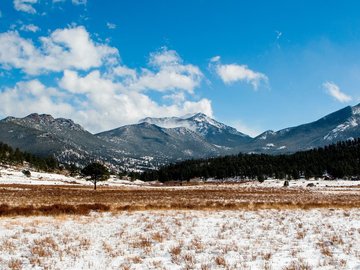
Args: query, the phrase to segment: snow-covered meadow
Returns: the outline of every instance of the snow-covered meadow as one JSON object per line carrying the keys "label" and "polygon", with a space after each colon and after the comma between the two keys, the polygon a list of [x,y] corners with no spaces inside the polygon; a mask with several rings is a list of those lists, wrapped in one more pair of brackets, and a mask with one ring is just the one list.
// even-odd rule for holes
{"label": "snow-covered meadow", "polygon": [[[102,184],[96,192],[92,190],[91,184],[83,179],[56,174],[31,171],[31,177],[25,176],[18,167],[0,167],[0,269],[176,269],[271,269],[294,270],[319,269],[360,269],[360,186],[358,181],[291,180],[288,188],[283,187],[284,181],[273,179],[260,183],[256,181],[238,181],[231,178],[226,181],[208,182],[195,181],[188,183],[167,185],[124,180],[114,177]],[[87,212],[71,211],[67,214],[61,210],[52,212],[46,209],[58,209],[59,205],[65,208],[90,206],[98,203],[102,212]],[[31,213],[26,213],[25,209],[33,209]]]}
{"label": "snow-covered meadow", "polygon": [[27,217],[0,218],[0,269],[290,269],[360,269],[360,210],[313,209],[308,210],[208,211],[149,211],[91,214],[87,216]]}
{"label": "snow-covered meadow", "polygon": [[[23,168],[19,168],[12,166],[2,166],[0,163],[0,184],[40,185],[78,185],[91,186],[92,183],[80,177],[75,177],[67,176],[62,174],[41,172],[30,170],[32,176],[28,177],[22,173]],[[179,186],[175,187],[173,186],[170,188],[196,188],[197,184],[200,187],[205,184],[216,184],[217,186],[226,185],[230,183],[240,184],[244,187],[278,188],[283,187],[284,180],[274,179],[268,179],[261,183],[255,180],[251,181],[247,181],[236,179],[209,179],[206,181],[200,181],[194,180],[190,181],[190,185]],[[291,179],[289,187],[292,188],[305,188],[311,183],[315,189],[321,188],[356,187],[360,187],[360,181],[341,180],[327,180],[317,179],[319,180],[312,179],[308,180],[302,179],[292,180]],[[115,187],[132,186],[139,186],[146,187],[163,185],[158,182],[146,182],[139,180],[132,181],[119,178],[113,175],[108,181],[98,183],[99,186]]]}

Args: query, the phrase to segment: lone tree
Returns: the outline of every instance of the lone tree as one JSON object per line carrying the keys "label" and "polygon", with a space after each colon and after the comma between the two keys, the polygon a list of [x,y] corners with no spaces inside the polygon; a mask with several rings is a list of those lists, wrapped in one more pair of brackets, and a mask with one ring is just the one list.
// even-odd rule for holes
{"label": "lone tree", "polygon": [[86,167],[84,167],[81,171],[83,175],[91,177],[87,180],[90,181],[92,181],[94,184],[94,190],[96,190],[96,185],[98,181],[104,181],[108,180],[110,175],[109,171],[104,165],[97,162],[96,162],[88,164]]}

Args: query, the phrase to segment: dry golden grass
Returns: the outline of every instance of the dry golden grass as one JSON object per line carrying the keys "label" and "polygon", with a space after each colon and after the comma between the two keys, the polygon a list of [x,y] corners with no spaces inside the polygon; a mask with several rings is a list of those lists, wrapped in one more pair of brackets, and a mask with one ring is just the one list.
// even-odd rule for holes
{"label": "dry golden grass", "polygon": [[9,269],[14,270],[18,270],[22,269],[22,261],[19,259],[13,259],[9,261],[8,265]]}
{"label": "dry golden grass", "polygon": [[225,258],[222,256],[217,256],[215,259],[216,266],[217,265],[222,267],[226,267],[227,264]]}
{"label": "dry golden grass", "polygon": [[127,211],[150,210],[233,210],[244,209],[248,210],[271,209],[302,209],[325,208],[339,208],[348,209],[360,207],[360,193],[346,190],[339,192],[323,193],[323,192],[300,188],[265,188],[244,186],[240,184],[216,185],[207,185],[191,187],[154,187],[150,188],[144,187],[131,188],[101,187],[96,191],[84,186],[46,186],[16,185],[0,185],[0,216],[19,215],[50,215],[87,214],[91,211]]}

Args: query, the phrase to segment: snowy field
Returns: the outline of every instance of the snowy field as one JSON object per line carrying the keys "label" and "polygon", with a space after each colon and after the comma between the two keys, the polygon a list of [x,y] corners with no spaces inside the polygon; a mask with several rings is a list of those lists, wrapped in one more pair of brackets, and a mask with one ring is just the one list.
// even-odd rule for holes
{"label": "snowy field", "polygon": [[150,211],[91,214],[86,216],[26,217],[0,218],[0,269],[203,269],[351,269],[360,269],[360,210],[313,209],[309,210],[212,211]]}
{"label": "snowy field", "polygon": [[[80,177],[73,177],[60,174],[31,171],[31,176],[27,177],[22,173],[22,169],[8,166],[5,167],[0,165],[0,184],[13,184],[36,185],[79,185],[90,186],[94,184]],[[190,181],[191,185],[189,186],[180,186],[174,187],[179,189],[186,188],[196,188],[197,185],[211,184],[226,185],[230,183],[238,183],[246,187],[260,187],[279,188],[283,187],[284,181],[276,179],[266,180],[262,183],[255,181],[243,181],[235,179],[218,180],[210,179],[206,182],[198,181]],[[291,180],[289,187],[292,188],[306,188],[308,184],[313,184],[315,189],[324,188],[331,188],[360,187],[360,181],[340,180],[310,180],[301,179],[297,180]],[[162,185],[158,182],[144,182],[139,180],[131,181],[117,178],[116,176],[111,176],[108,181],[98,183],[99,186],[116,187],[149,187]]]}
{"label": "snowy field", "polygon": [[[123,180],[114,177],[100,185],[97,191],[92,190],[91,183],[82,179],[57,174],[43,173],[31,171],[31,177],[26,177],[19,168],[0,166],[0,269],[122,269],[126,270],[135,269],[266,269],[297,270],[320,269],[360,269],[360,181],[350,181],[299,180],[291,181],[289,187],[283,188],[283,180],[266,180],[263,184],[256,181],[236,181],[229,179],[224,182],[210,182],[193,181],[180,186],[178,182],[171,185]],[[103,212],[83,212],[83,207],[89,207]]]}
{"label": "snowy field", "polygon": [[[36,185],[86,185],[90,186],[94,184],[82,178],[78,177],[73,177],[60,174],[52,173],[38,172],[30,170],[32,176],[28,177],[23,174],[21,169],[13,167],[6,167],[0,166],[0,184],[13,184]],[[139,180],[133,181],[126,180],[115,178],[117,177],[112,176],[108,181],[104,182],[99,182],[98,185],[103,186],[140,186],[146,186],[150,184]]]}

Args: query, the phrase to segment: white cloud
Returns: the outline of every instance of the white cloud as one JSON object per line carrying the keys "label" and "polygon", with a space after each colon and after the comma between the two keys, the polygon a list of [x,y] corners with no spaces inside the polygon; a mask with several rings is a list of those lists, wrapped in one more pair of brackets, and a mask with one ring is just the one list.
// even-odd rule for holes
{"label": "white cloud", "polygon": [[22,82],[17,83],[14,88],[5,88],[0,94],[0,100],[3,104],[0,108],[0,115],[5,116],[13,116],[22,117],[34,112],[51,114],[55,117],[61,117],[70,118],[79,123],[92,132],[98,132],[118,127],[122,125],[134,123],[145,117],[180,116],[191,113],[203,112],[212,117],[211,101],[207,99],[202,99],[198,101],[192,101],[188,100],[181,102],[176,102],[166,105],[160,104],[143,93],[125,90],[121,84],[117,84],[108,79],[101,77],[100,73],[95,71],[83,77],[79,76],[76,72],[66,72],[61,80],[59,84],[63,89],[51,87],[47,87],[37,80]]}
{"label": "white cloud", "polygon": [[102,76],[99,71],[94,71],[83,77],[79,76],[78,72],[70,71],[65,71],[63,76],[59,82],[59,86],[70,93],[79,96],[79,100],[81,100],[74,109],[78,112],[72,117],[89,129],[96,132],[117,127],[121,125],[133,123],[145,117],[180,116],[190,113],[202,112],[212,116],[211,100],[206,99],[202,99],[198,101],[192,101],[184,99],[178,100],[171,100],[170,104],[164,105],[152,99],[144,93],[129,89],[126,82],[115,82],[109,78]]}
{"label": "white cloud", "polygon": [[18,11],[27,12],[25,13],[35,14],[36,12],[32,5],[37,3],[39,1],[37,0],[13,0],[14,8]]}
{"label": "white cloud", "polygon": [[[119,64],[119,55],[117,49],[92,41],[87,31],[82,27],[69,28],[56,30],[47,37],[41,37],[38,48],[32,40],[22,38],[16,30],[0,34],[0,63],[2,67],[22,69],[26,74],[35,75],[47,72],[63,72],[62,77],[53,79],[57,83],[57,87],[47,87],[37,80],[32,80],[18,83],[12,88],[4,88],[0,90],[0,103],[5,103],[0,108],[0,115],[5,116],[9,115],[22,116],[35,112],[49,113],[57,117],[71,118],[93,132],[97,132],[136,122],[140,119],[145,117],[180,116],[191,113],[202,112],[212,116],[211,100],[195,98],[194,91],[200,84],[203,78],[203,74],[197,66],[185,63],[175,51],[164,48],[157,52],[150,54],[148,67],[135,69]],[[149,94],[149,90],[158,91],[155,99]]]}
{"label": "white cloud", "polygon": [[117,25],[113,23],[107,22],[106,27],[107,25],[108,29],[116,29],[117,27]]}
{"label": "white cloud", "polygon": [[251,84],[256,91],[262,82],[266,85],[268,84],[268,78],[265,74],[258,72],[249,69],[247,65],[229,64],[225,65],[218,63],[215,65],[215,69],[216,73],[220,76],[224,83],[229,84],[240,81],[244,81]]}
{"label": "white cloud", "polygon": [[137,78],[137,74],[136,70],[129,68],[125,66],[117,66],[112,69],[111,70],[109,74],[111,77],[115,77],[128,78],[134,80]]}
{"label": "white cloud", "polygon": [[40,29],[39,27],[33,24],[29,24],[27,25],[22,25],[20,28],[20,30],[29,32],[33,32],[34,33],[39,31]]}
{"label": "white cloud", "polygon": [[77,72],[68,70],[65,70],[63,76],[59,82],[59,86],[67,90],[72,93],[79,94],[86,94],[95,92],[99,92],[114,93],[121,88],[122,88],[122,84],[117,84],[110,80],[111,79],[102,78],[100,72],[97,70],[93,71],[87,75],[83,77],[79,77]]}
{"label": "white cloud", "polygon": [[222,59],[221,58],[220,56],[215,56],[211,58],[210,61],[210,62],[215,63],[213,62],[218,62]]}
{"label": "white cloud", "polygon": [[2,115],[6,116],[10,115],[15,116],[23,116],[34,112],[45,113],[49,113],[55,116],[60,116],[64,115],[71,116],[74,112],[74,108],[66,102],[64,101],[65,97],[63,93],[55,88],[47,88],[42,83],[37,80],[32,80],[30,81],[17,83],[14,88],[7,88],[0,92],[0,100],[2,104],[0,111]]}
{"label": "white cloud", "polygon": [[[200,82],[202,74],[198,68],[192,65],[185,65],[176,52],[164,49],[159,52],[151,53],[149,63],[151,69],[143,68],[138,72],[134,69],[124,66],[113,67],[107,72],[103,74],[98,70],[93,71],[82,77],[78,72],[71,70],[65,70],[63,76],[59,81],[59,87],[71,95],[76,102],[74,109],[77,111],[76,115],[71,117],[92,131],[101,131],[136,122],[140,119],[147,117],[176,116],[180,116],[192,113],[203,112],[212,117],[212,110],[211,101],[207,99],[193,100],[189,99],[188,94],[192,95],[195,88]],[[145,93],[149,88],[160,92],[160,97],[166,100],[166,105],[153,99]],[[193,77],[196,78],[194,82],[190,83]]]}
{"label": "white cloud", "polygon": [[77,27],[54,30],[49,37],[40,37],[41,48],[36,48],[32,40],[22,38],[17,31],[11,31],[0,34],[0,63],[3,67],[10,68],[18,68],[29,74],[34,75],[49,71],[53,71],[58,72],[70,68],[81,70],[88,70],[89,68],[98,67],[106,63],[117,63],[118,59],[118,49],[102,44],[97,44],[91,39],[89,34],[84,27]]}
{"label": "white cloud", "polygon": [[194,89],[202,82],[203,75],[199,68],[190,64],[183,64],[183,61],[178,54],[173,50],[169,50],[164,47],[161,51],[151,54],[149,63],[155,70],[155,72],[148,69],[143,69],[137,80],[129,86],[133,89],[140,90],[145,90],[149,89],[158,91],[181,90],[186,91],[189,93],[193,93]]}
{"label": "white cloud", "polygon": [[330,95],[338,101],[342,103],[348,102],[352,100],[352,97],[344,93],[340,90],[339,86],[332,82],[326,82],[322,84],[323,87],[329,95]]}

